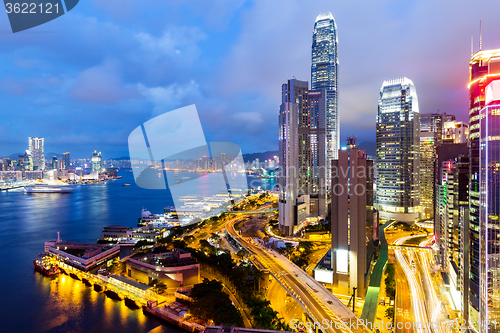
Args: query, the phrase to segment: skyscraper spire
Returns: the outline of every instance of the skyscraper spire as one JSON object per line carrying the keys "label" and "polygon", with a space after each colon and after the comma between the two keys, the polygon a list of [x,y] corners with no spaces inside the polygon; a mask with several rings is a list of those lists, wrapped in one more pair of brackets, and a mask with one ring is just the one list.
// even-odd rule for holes
{"label": "skyscraper spire", "polygon": [[[316,19],[313,32],[312,49],[311,83],[312,89],[326,89],[327,102],[326,151],[326,165],[331,166],[331,160],[338,157],[338,150],[340,146],[340,132],[338,110],[337,78],[338,64],[337,50],[338,46],[337,29],[333,16],[330,12],[319,14]],[[330,169],[327,172],[327,184],[330,184]]]}
{"label": "skyscraper spire", "polygon": [[479,46],[479,51],[481,51],[482,47],[482,21],[480,21],[480,31]]}

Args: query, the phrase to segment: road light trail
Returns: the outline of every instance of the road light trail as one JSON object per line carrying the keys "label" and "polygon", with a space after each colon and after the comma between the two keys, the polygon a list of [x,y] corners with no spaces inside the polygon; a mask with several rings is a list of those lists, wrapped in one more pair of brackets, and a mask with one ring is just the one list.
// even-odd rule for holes
{"label": "road light trail", "polygon": [[[414,331],[424,333],[430,332],[428,322],[427,312],[425,306],[423,299],[422,301],[423,290],[420,283],[415,274],[407,259],[403,253],[403,251],[399,249],[394,249],[396,258],[403,269],[407,278],[408,283],[410,287],[411,301],[413,313],[414,325]],[[401,245],[407,240],[415,236],[408,236],[398,239],[395,243],[395,245]]]}
{"label": "road light trail", "polygon": [[[353,327],[349,325],[349,320],[357,321],[356,317],[349,309],[322,286],[316,286],[317,282],[299,268],[292,264],[286,258],[262,248],[256,244],[252,240],[248,240],[238,234],[234,228],[234,224],[237,219],[233,219],[226,224],[226,229],[229,235],[254,256],[254,259],[272,272],[279,282],[290,291],[296,298],[300,300],[303,306],[315,320],[320,323],[324,320],[332,320],[338,327],[331,325],[325,328],[320,328],[324,332],[369,332],[363,325]],[[326,290],[331,301],[329,306],[324,299],[320,299],[316,294],[320,294],[324,297]],[[311,283],[304,282],[303,280],[311,281]],[[329,307],[336,307],[334,311]]]}

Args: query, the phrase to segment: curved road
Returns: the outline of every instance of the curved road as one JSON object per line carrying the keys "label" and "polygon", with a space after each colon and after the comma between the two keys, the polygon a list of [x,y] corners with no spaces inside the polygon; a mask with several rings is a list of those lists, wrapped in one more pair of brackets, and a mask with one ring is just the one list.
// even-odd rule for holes
{"label": "curved road", "polygon": [[363,324],[357,324],[357,318],[345,305],[322,286],[318,286],[317,282],[299,268],[291,263],[284,257],[272,251],[259,247],[253,240],[241,237],[234,227],[234,224],[238,219],[233,219],[226,224],[226,229],[233,239],[237,241],[261,263],[265,267],[293,294],[295,298],[299,299],[308,313],[320,324],[327,322],[326,324],[319,327],[324,333],[337,332],[369,332]]}

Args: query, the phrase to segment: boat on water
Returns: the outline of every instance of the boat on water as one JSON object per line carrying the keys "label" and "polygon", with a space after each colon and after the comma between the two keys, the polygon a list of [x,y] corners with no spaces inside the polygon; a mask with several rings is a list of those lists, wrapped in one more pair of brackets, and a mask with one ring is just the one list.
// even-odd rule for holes
{"label": "boat on water", "polygon": [[126,183],[124,184],[122,185],[124,186],[130,186],[131,184]]}
{"label": "boat on water", "polygon": [[30,185],[24,186],[25,193],[69,193],[73,192],[74,188],[72,186],[64,184],[53,184],[39,183],[38,183]]}
{"label": "boat on water", "polygon": [[58,266],[51,261],[52,257],[45,255],[40,255],[39,258],[34,259],[33,262],[34,265],[36,270],[43,274],[47,276],[57,275],[60,271]]}

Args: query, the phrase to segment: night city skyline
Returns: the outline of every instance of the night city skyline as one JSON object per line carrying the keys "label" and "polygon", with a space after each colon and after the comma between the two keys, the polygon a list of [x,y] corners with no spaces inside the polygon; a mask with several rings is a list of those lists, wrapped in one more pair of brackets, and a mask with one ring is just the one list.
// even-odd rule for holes
{"label": "night city skyline", "polygon": [[[142,9],[132,2],[93,1],[79,4],[73,11],[58,19],[28,31],[0,36],[1,71],[0,98],[5,120],[0,125],[0,155],[4,156],[25,151],[27,136],[45,137],[47,152],[62,153],[69,150],[76,159],[88,156],[88,151],[101,150],[107,158],[127,156],[126,136],[135,126],[164,112],[193,103],[197,105],[205,135],[209,141],[233,141],[241,146],[244,154],[277,149],[277,110],[279,106],[279,86],[286,79],[294,76],[300,80],[310,80],[312,30],[317,13],[331,11],[337,24],[339,44],[339,106],[342,146],[347,135],[358,135],[358,142],[375,141],[375,120],[379,87],[384,80],[402,76],[410,77],[418,88],[421,112],[444,112],[457,115],[457,120],[467,121],[467,70],[461,65],[470,58],[471,35],[475,53],[479,48],[479,21],[482,20],[482,49],[494,48],[500,44],[500,37],[495,33],[500,27],[494,15],[499,4],[493,1],[483,2],[483,6],[430,1],[402,5],[398,2],[367,2],[362,6],[337,5],[321,2],[305,8],[298,3],[234,2],[218,2],[216,6],[208,8],[202,2],[161,4],[151,1]],[[8,22],[5,16],[0,22],[0,30],[9,31]]]}
{"label": "night city skyline", "polygon": [[499,1],[410,1],[380,0],[338,4],[325,0],[307,4],[299,1],[229,0],[106,0],[33,0],[29,3],[5,1],[6,15],[0,14],[0,181],[0,282],[5,307],[0,313],[3,332],[32,332],[293,333],[500,333],[500,38]]}

